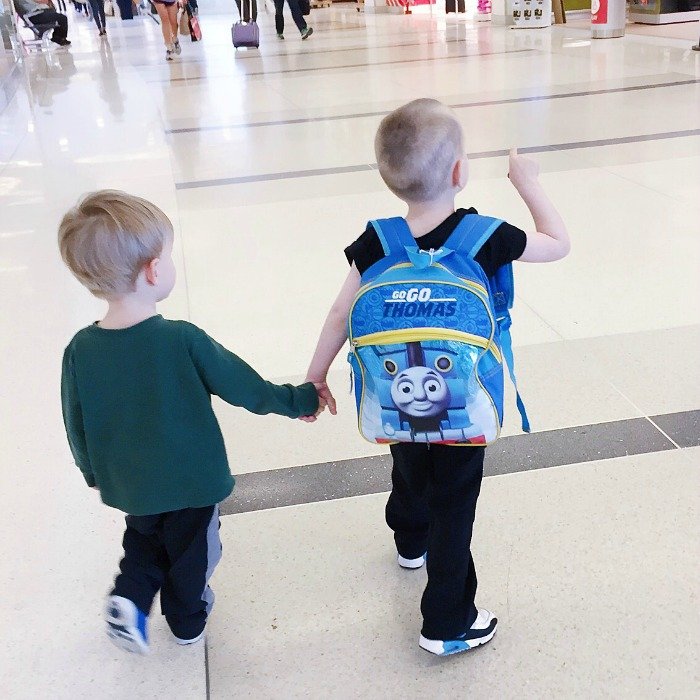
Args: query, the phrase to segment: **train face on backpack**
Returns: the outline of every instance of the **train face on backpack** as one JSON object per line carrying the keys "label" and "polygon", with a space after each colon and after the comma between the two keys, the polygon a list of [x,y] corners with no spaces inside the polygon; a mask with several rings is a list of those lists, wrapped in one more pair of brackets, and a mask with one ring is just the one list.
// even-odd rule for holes
{"label": "train face on backpack", "polygon": [[496,369],[489,376],[492,391],[499,391],[493,383],[502,380],[502,372],[494,357],[486,358],[482,350],[464,342],[428,340],[382,346],[376,345],[356,348],[351,361],[355,376],[365,378],[354,383],[360,418],[360,430],[366,439],[379,443],[399,441],[483,445],[494,440],[499,432],[499,418],[494,403],[476,378],[475,367],[489,363]]}

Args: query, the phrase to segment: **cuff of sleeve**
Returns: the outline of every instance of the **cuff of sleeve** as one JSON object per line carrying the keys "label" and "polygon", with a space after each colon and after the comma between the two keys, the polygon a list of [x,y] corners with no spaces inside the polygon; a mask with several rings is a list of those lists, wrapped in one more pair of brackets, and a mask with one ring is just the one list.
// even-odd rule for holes
{"label": "cuff of sleeve", "polygon": [[93,488],[96,484],[94,476],[92,473],[89,473],[83,472],[83,475],[88,486]]}
{"label": "cuff of sleeve", "polygon": [[318,409],[319,405],[318,395],[315,387],[313,383],[309,382],[298,387],[300,393],[299,400],[299,416],[307,416],[315,414]]}

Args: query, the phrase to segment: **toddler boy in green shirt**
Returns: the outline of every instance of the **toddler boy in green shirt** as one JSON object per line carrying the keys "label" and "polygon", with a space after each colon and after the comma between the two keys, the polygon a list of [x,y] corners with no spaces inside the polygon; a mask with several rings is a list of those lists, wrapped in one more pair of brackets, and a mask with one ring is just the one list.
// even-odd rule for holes
{"label": "toddler boy in green shirt", "polygon": [[109,302],[105,318],[77,333],[64,352],[61,390],[64,421],[71,451],[89,486],[99,489],[103,502],[125,512],[124,556],[106,607],[107,633],[114,643],[130,652],[148,652],[147,620],[155,596],[160,590],[161,608],[177,644],[191,644],[202,638],[215,596],[207,583],[221,556],[218,503],[230,495],[234,486],[219,425],[211,407],[211,394],[257,414],[275,413],[293,418],[317,415],[327,404],[329,393],[326,384],[276,385],[262,379],[249,365],[188,322],[167,320],[156,313],[156,304],[166,298],[174,287],[176,275],[172,255],[174,228],[164,213],[150,202],[118,191],[100,191],[84,197],[62,220],[58,233],[60,252],[68,268],[91,293]]}

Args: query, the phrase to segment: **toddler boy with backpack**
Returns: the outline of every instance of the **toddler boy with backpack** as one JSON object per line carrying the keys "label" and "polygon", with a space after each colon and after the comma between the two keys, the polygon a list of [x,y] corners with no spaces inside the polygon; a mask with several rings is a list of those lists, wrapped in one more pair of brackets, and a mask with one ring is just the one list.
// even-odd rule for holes
{"label": "toddler boy with backpack", "polygon": [[[483,473],[485,446],[498,438],[502,421],[504,362],[514,380],[509,329],[513,295],[511,262],[550,262],[567,256],[570,246],[566,227],[538,181],[538,164],[511,150],[508,176],[532,214],[536,230],[528,233],[505,222],[478,215],[475,209],[455,209],[455,197],[467,184],[468,170],[461,128],[451,110],[434,99],[419,99],[400,107],[382,120],[374,143],[382,180],[408,207],[407,217],[370,222],[362,235],[344,251],[351,269],[325,322],[306,380],[323,383],[334,358],[350,336],[360,432],[371,442],[389,443],[393,459],[392,489],[386,508],[386,521],[394,533],[400,567],[416,570],[427,563],[428,582],[420,604],[424,621],[418,645],[435,655],[463,652],[492,640],[498,621],[492,613],[475,605],[477,578],[470,548],[475,511]],[[524,430],[529,430],[524,408],[518,396]]]}

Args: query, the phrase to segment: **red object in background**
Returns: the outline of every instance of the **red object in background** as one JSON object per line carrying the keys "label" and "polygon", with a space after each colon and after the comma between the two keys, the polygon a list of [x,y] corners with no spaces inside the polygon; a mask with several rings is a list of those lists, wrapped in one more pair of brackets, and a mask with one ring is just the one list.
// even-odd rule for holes
{"label": "red object in background", "polygon": [[608,0],[592,0],[591,9],[592,14],[591,19],[591,24],[606,24],[608,20]]}
{"label": "red object in background", "polygon": [[409,6],[422,5],[435,5],[437,0],[386,0],[386,6],[402,7],[407,9]]}
{"label": "red object in background", "polygon": [[188,17],[191,41],[194,42],[202,40],[202,33],[197,16],[194,12],[190,4],[187,2],[186,10]]}

